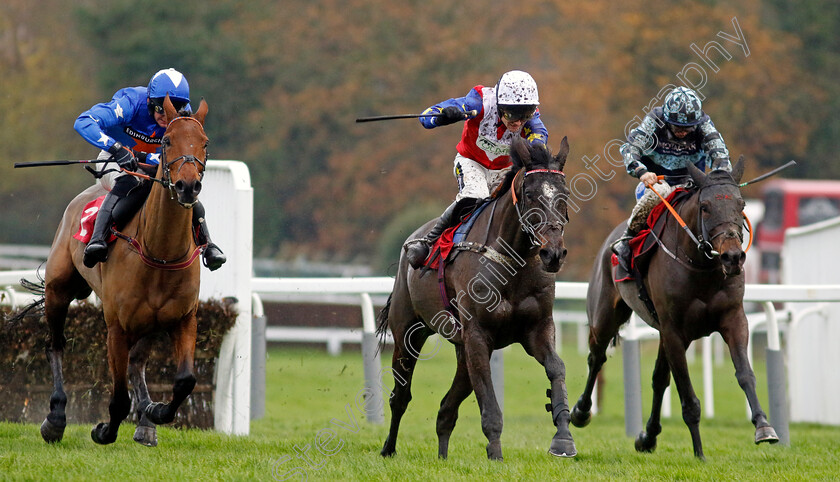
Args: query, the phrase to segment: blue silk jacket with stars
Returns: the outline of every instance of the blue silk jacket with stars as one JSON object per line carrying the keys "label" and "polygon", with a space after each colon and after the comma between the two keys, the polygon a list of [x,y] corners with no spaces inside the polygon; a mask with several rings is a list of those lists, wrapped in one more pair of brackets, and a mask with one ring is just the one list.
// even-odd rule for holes
{"label": "blue silk jacket with stars", "polygon": [[[75,121],[74,128],[84,139],[97,148],[107,151],[114,143],[118,142],[137,151],[151,154],[160,153],[161,141],[165,128],[159,126],[147,107],[147,87],[127,87],[116,92],[110,102],[97,104],[81,114]],[[146,163],[158,164],[158,156],[148,156]]]}

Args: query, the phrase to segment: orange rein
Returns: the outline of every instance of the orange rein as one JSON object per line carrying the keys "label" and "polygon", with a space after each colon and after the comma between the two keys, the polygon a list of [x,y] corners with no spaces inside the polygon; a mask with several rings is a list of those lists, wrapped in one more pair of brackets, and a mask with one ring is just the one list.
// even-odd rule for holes
{"label": "orange rein", "polygon": [[[678,222],[682,228],[688,232],[691,238],[696,242],[698,242],[697,240],[684,221],[666,199],[650,186],[645,186],[655,193],[661,200]],[[748,252],[751,246],[753,239],[753,231],[751,223],[745,212],[741,211],[747,224],[748,230],[750,235],[748,244],[744,252]],[[665,176],[657,176],[658,180],[663,180]]]}

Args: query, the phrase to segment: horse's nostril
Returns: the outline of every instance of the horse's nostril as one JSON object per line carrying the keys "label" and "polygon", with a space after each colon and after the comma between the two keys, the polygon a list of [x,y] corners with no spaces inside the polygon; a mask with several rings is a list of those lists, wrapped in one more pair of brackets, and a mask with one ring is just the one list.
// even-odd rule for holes
{"label": "horse's nostril", "polygon": [[193,188],[193,192],[196,196],[197,195],[201,192],[202,188],[202,184],[200,181],[196,181],[194,184]]}
{"label": "horse's nostril", "polygon": [[175,182],[174,186],[177,192],[183,192],[185,188],[185,183],[181,180],[179,180]]}

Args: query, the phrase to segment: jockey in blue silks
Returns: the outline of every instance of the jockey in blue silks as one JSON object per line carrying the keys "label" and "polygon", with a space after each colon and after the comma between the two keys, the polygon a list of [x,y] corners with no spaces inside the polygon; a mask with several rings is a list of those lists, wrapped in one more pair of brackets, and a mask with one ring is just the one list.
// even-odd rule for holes
{"label": "jockey in blue silks", "polygon": [[426,109],[423,114],[442,114],[435,117],[420,117],[421,124],[428,129],[465,121],[454,164],[454,174],[458,183],[459,191],[454,202],[446,209],[432,228],[424,237],[408,241],[404,246],[409,264],[416,269],[422,267],[429,254],[430,248],[446,229],[456,224],[462,216],[484,200],[501,181],[512,165],[509,154],[512,140],[516,135],[526,139],[530,145],[546,145],[548,132],[540,118],[537,84],[527,72],[515,70],[504,73],[495,87],[476,86],[464,97],[449,99]]}
{"label": "jockey in blue silks", "polygon": [[[611,248],[625,268],[629,268],[631,252],[629,241],[639,233],[651,211],[660,201],[654,190],[666,199],[677,187],[686,187],[687,165],[693,164],[705,173],[707,165],[713,170],[731,171],[731,164],[725,142],[708,115],[703,112],[701,102],[696,92],[685,87],[676,87],[666,97],[662,107],[656,107],[646,115],[641,124],[630,132],[627,142],[620,149],[627,172],[641,181],[637,193],[637,202],[628,221],[627,229]],[[664,181],[658,183],[658,175],[668,176]]]}
{"label": "jockey in blue silks", "polygon": [[[144,202],[150,188],[148,184],[141,184],[137,178],[125,172],[138,170],[138,161],[156,166],[160,163],[161,140],[169,122],[163,108],[164,99],[168,95],[176,110],[187,114],[191,113],[189,86],[186,78],[175,69],[169,68],[157,72],[151,79],[148,86],[128,87],[118,90],[109,102],[96,104],[77,118],[74,125],[75,130],[88,142],[101,150],[98,159],[108,161],[102,170],[106,170],[108,164],[115,162],[123,171],[114,171],[104,174],[99,181],[108,192],[98,212],[91,238],[84,251],[84,265],[90,268],[107,259],[107,235],[112,224],[121,225],[128,221]],[[202,254],[203,262],[211,270],[218,269],[226,260],[226,256],[211,240],[204,216],[206,212],[199,201],[193,207],[193,224],[197,245],[207,245]]]}

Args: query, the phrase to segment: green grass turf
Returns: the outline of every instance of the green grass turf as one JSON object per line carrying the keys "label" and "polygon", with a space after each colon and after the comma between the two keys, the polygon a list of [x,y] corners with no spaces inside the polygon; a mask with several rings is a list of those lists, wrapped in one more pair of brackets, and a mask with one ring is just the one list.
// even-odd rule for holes
{"label": "green grass turf", "polygon": [[[385,408],[386,425],[373,425],[363,418],[355,400],[363,391],[363,370],[359,351],[351,349],[334,358],[317,349],[271,348],[267,364],[266,416],[251,423],[251,434],[246,437],[224,435],[210,431],[158,428],[159,447],[147,448],[132,442],[133,425],[123,425],[116,443],[102,447],[91,442],[89,425],[70,425],[61,443],[49,445],[42,441],[36,424],[0,423],[0,479],[5,480],[304,480],[538,480],[610,480],[614,479],[677,480],[807,480],[840,478],[840,427],[791,424],[791,446],[753,445],[754,430],[747,417],[744,396],[737,384],[730,360],[714,368],[715,418],[701,420],[706,463],[694,459],[689,434],[682,421],[675,392],[672,399],[673,416],[665,420],[655,453],[638,454],[624,429],[620,346],[606,364],[603,409],[586,429],[571,428],[579,452],[575,459],[558,459],[546,454],[554,429],[545,408],[547,381],[543,368],[517,345],[505,350],[505,421],[502,439],[504,462],[488,462],[475,396],[470,396],[462,405],[447,460],[438,460],[435,422],[438,406],[454,375],[454,352],[444,341],[435,355],[418,363],[412,389],[414,397],[402,421],[396,456],[386,459],[379,456],[390,419],[389,408]],[[570,405],[578,398],[586,376],[586,357],[569,343],[560,355],[566,363]],[[656,346],[648,341],[643,346],[642,373],[644,411],[650,408],[650,378]],[[767,410],[767,389],[763,356],[757,352],[755,366],[761,403]],[[690,367],[696,392],[703,400],[700,354]],[[391,363],[388,349],[382,357],[384,367]],[[386,387],[394,385],[386,376]],[[42,401],[46,415],[48,401]]]}

